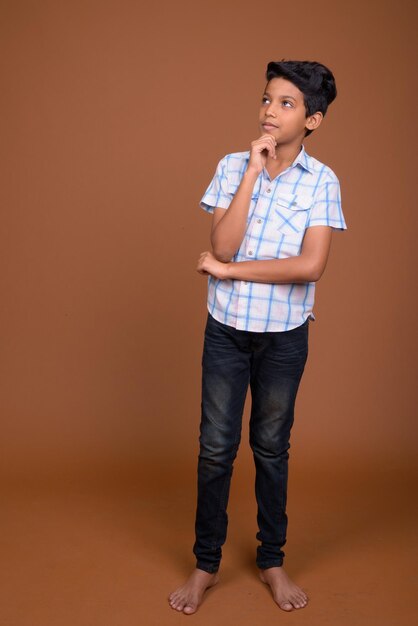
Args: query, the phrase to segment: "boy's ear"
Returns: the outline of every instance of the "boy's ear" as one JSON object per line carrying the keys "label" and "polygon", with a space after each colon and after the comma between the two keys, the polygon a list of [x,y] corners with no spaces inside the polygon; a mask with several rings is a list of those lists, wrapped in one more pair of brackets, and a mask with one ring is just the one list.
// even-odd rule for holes
{"label": "boy's ear", "polygon": [[319,110],[312,115],[308,116],[306,119],[305,127],[310,130],[314,130],[319,127],[321,123],[323,118],[323,115]]}

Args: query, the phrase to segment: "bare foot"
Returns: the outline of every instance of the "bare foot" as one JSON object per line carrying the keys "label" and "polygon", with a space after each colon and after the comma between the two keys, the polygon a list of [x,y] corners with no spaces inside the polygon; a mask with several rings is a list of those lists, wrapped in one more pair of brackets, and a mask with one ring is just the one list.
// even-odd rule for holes
{"label": "bare foot", "polygon": [[182,611],[187,614],[195,613],[202,601],[205,590],[218,582],[219,578],[217,573],[212,574],[200,569],[196,568],[183,586],[171,593],[168,599],[170,606],[177,611]]}
{"label": "bare foot", "polygon": [[290,611],[294,608],[304,608],[308,602],[308,597],[298,586],[291,581],[282,567],[271,567],[271,568],[260,570],[260,577],[262,581],[270,586],[275,601],[279,606],[280,608],[286,611]]}

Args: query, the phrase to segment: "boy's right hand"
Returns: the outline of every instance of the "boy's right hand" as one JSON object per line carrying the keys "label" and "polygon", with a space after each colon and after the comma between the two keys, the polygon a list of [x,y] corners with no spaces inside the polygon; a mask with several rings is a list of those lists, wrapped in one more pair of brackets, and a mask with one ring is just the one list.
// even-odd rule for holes
{"label": "boy's right hand", "polygon": [[269,156],[274,159],[276,158],[275,150],[277,143],[273,136],[267,133],[263,135],[259,138],[251,142],[250,157],[248,168],[252,170],[258,174],[262,171],[266,164],[268,155]]}

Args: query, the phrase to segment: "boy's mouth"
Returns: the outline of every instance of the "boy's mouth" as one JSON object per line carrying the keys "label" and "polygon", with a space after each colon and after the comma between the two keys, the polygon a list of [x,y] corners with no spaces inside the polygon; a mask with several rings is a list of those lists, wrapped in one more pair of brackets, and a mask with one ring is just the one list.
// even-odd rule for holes
{"label": "boy's mouth", "polygon": [[279,128],[275,125],[268,122],[263,122],[265,123],[262,123],[263,128],[267,129],[275,129]]}

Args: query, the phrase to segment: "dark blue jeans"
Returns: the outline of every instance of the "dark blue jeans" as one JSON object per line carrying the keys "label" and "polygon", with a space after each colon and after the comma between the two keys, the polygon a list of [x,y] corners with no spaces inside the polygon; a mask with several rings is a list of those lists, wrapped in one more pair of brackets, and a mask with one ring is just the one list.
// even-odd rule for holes
{"label": "dark blue jeans", "polygon": [[289,331],[261,333],[239,330],[221,323],[208,314],[205,334],[202,367],[202,408],[199,443],[198,470],[198,494],[195,526],[196,540],[193,548],[198,568],[213,573],[219,569],[223,545],[226,539],[228,521],[227,508],[233,465],[241,439],[242,417],[248,385],[251,389],[252,403],[249,430],[256,471],[255,492],[257,504],[258,541],[256,564],[261,569],[282,565],[284,556],[283,547],[286,541],[287,519],[286,511],[290,430],[293,424],[295,399],[308,354],[308,320],[302,325]]}

